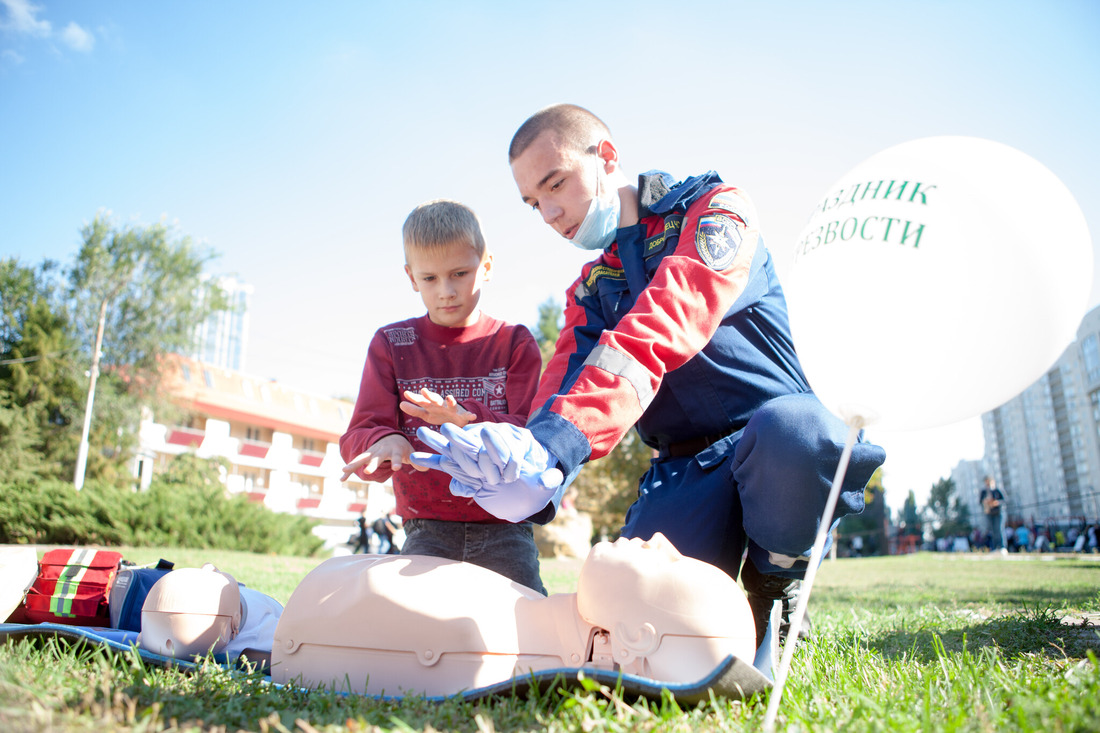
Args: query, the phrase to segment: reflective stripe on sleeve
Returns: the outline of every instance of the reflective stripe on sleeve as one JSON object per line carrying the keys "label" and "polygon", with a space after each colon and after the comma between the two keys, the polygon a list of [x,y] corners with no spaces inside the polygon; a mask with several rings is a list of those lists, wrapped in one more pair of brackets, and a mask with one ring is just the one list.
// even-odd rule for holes
{"label": "reflective stripe on sleeve", "polygon": [[644,412],[655,397],[651,385],[649,373],[628,355],[605,344],[601,344],[595,347],[585,360],[584,365],[596,367],[613,375],[624,378],[636,390],[641,408]]}

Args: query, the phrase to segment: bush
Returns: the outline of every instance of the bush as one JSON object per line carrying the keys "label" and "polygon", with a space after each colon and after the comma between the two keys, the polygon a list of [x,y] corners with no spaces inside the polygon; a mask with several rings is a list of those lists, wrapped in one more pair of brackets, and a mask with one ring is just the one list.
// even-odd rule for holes
{"label": "bush", "polygon": [[320,550],[324,542],[310,532],[316,521],[305,517],[279,514],[239,496],[229,498],[217,477],[218,463],[189,456],[179,456],[168,471],[156,478],[146,492],[134,492],[107,484],[90,482],[78,493],[70,483],[55,481],[25,481],[0,485],[0,543],[195,548],[313,556]]}

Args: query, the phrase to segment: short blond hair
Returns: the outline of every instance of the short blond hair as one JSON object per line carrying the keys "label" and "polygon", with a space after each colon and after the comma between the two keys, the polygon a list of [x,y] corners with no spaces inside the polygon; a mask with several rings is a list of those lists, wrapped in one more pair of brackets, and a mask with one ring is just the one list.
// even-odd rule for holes
{"label": "short blond hair", "polygon": [[477,215],[468,206],[452,200],[438,199],[419,204],[407,217],[402,229],[404,250],[407,258],[411,250],[438,250],[454,244],[468,244],[477,254],[480,259],[485,259],[486,246]]}

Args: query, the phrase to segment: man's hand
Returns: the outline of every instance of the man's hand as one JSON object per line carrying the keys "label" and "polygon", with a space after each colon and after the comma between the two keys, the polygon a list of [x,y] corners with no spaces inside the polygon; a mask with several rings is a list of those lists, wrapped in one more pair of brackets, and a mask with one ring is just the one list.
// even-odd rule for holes
{"label": "man's hand", "polygon": [[552,457],[527,429],[503,423],[479,423],[460,429],[444,423],[438,432],[425,428],[418,429],[418,437],[440,455],[415,452],[409,458],[416,464],[441,470],[452,476],[450,490],[455,496],[471,497],[484,509],[498,518],[513,522],[520,522],[544,508],[553,498],[563,479],[562,471],[551,465]]}
{"label": "man's hand", "polygon": [[407,390],[403,392],[405,400],[399,404],[399,408],[406,414],[420,419],[430,424],[439,425],[450,423],[463,427],[474,419],[475,415],[458,404],[453,395],[442,396],[423,387],[418,394]]}
{"label": "man's hand", "polygon": [[383,463],[389,462],[393,471],[400,470],[402,464],[406,464],[419,471],[428,470],[412,462],[409,458],[412,451],[412,444],[403,436],[395,433],[388,435],[377,441],[348,464],[344,466],[341,481],[345,481],[351,476],[358,473],[361,468],[364,474],[372,474],[378,470]]}

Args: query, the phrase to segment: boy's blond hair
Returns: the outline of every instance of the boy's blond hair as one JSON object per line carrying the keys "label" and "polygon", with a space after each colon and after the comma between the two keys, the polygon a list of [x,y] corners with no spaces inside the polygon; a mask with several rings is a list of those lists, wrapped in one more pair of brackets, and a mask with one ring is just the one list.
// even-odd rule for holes
{"label": "boy's blond hair", "polygon": [[419,204],[408,216],[403,226],[403,241],[406,260],[411,250],[438,250],[454,244],[467,244],[476,252],[480,260],[485,258],[486,246],[478,218],[471,208],[455,201],[440,199]]}

